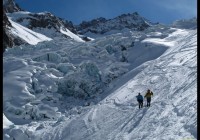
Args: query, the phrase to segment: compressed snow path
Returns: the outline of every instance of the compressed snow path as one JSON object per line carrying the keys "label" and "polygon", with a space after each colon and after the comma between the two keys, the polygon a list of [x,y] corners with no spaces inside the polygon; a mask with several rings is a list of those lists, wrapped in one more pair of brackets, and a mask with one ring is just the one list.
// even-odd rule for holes
{"label": "compressed snow path", "polygon": [[[153,44],[149,47],[167,47],[166,51],[161,51],[153,54],[155,58],[144,54],[138,61],[134,61],[135,55],[128,56],[134,66],[130,66],[130,71],[116,80],[105,90],[106,96],[96,104],[92,104],[89,106],[76,107],[68,113],[66,105],[66,114],[59,110],[58,102],[52,102],[49,96],[49,106],[40,106],[40,112],[46,113],[51,116],[55,116],[56,120],[35,120],[31,122],[26,122],[9,114],[8,110],[11,111],[32,106],[28,103],[34,100],[34,106],[38,106],[45,97],[46,92],[43,94],[32,94],[27,90],[34,81],[34,77],[40,79],[44,78],[43,86],[53,90],[53,84],[51,81],[58,79],[63,76],[60,72],[54,71],[45,71],[47,64],[45,62],[36,62],[29,59],[25,55],[20,58],[16,59],[15,55],[11,53],[4,57],[4,92],[4,105],[8,108],[4,108],[5,115],[4,120],[7,129],[4,129],[4,140],[14,138],[24,140],[28,139],[37,140],[110,140],[164,140],[197,139],[197,74],[197,34],[196,30],[173,29],[175,31],[164,38],[148,36],[141,42]],[[139,110],[135,96],[140,92],[143,96],[148,88],[152,90],[154,94],[152,101],[151,107],[146,107]],[[97,40],[95,44],[102,45],[101,40]],[[74,56],[74,62],[80,60]],[[131,53],[136,53],[134,49],[134,46]],[[46,51],[49,48],[41,48]],[[52,48],[56,50],[61,48]],[[141,49],[145,50],[141,45]],[[82,50],[82,53],[87,53]],[[94,60],[95,57],[90,58]],[[39,73],[36,72],[44,70]],[[72,46],[70,50],[74,48]],[[33,55],[36,53],[33,51]]]}

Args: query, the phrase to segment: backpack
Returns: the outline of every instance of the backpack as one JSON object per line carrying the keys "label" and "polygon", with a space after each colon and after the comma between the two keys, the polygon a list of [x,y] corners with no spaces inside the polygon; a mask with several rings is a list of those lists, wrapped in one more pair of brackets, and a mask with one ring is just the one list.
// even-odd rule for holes
{"label": "backpack", "polygon": [[143,100],[143,96],[142,95],[138,95],[137,98],[137,102],[139,100]]}

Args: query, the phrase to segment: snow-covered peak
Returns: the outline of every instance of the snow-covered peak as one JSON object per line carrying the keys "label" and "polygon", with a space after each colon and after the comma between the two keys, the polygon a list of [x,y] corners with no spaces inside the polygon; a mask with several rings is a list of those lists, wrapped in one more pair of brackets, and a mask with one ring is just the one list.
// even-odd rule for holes
{"label": "snow-covered peak", "polygon": [[77,26],[79,33],[84,34],[89,32],[97,34],[103,34],[110,31],[115,30],[122,30],[126,28],[141,31],[149,27],[151,25],[147,21],[136,12],[135,13],[129,14],[124,14],[112,19],[99,18],[89,21],[88,22],[84,21],[79,25]]}

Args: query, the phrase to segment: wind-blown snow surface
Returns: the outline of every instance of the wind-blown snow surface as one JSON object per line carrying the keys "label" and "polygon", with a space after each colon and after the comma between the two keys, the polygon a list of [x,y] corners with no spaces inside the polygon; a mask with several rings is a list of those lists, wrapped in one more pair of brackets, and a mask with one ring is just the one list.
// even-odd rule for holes
{"label": "wind-blown snow surface", "polygon": [[[197,30],[191,30],[172,28],[164,28],[159,26],[150,28],[144,32],[129,31],[101,37],[87,43],[68,41],[60,39],[38,44],[34,46],[30,45],[6,49],[3,59],[3,80],[4,130],[4,139],[30,140],[138,140],[180,140],[185,138],[197,139],[197,34]],[[86,101],[66,96],[57,92],[60,82],[62,85],[62,80],[70,80],[69,77],[76,80],[76,83],[82,82],[83,79],[88,87],[96,86],[102,90],[95,93],[87,93],[93,96]],[[135,97],[140,91],[143,95],[148,88],[152,90],[154,94],[152,101],[151,107],[147,108],[138,109],[137,102]],[[81,93],[84,97],[84,91],[76,85],[75,89],[69,89],[75,93]]]}

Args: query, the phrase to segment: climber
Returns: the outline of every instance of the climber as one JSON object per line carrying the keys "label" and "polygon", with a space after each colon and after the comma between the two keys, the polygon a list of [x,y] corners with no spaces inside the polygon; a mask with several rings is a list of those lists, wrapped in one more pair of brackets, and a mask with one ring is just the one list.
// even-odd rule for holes
{"label": "climber", "polygon": [[137,100],[139,104],[139,109],[143,107],[143,97],[139,92],[137,97],[136,95]]}
{"label": "climber", "polygon": [[146,97],[147,103],[147,107],[150,107],[151,100],[151,96],[153,96],[153,92],[148,89],[144,97]]}

